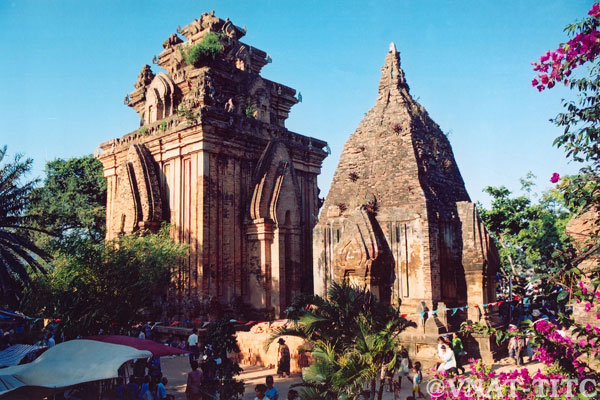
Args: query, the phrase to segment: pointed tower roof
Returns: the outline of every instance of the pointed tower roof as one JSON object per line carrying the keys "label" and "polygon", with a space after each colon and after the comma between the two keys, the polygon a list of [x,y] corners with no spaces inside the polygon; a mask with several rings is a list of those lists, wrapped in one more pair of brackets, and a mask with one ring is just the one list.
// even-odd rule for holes
{"label": "pointed tower roof", "polygon": [[429,116],[425,109],[411,97],[400,62],[400,57],[395,45],[391,43],[383,65],[376,103],[368,112],[345,144],[321,216],[321,221],[333,216],[351,212],[356,207],[375,201],[380,212],[388,208],[419,204],[428,210],[444,214],[455,214],[455,202],[469,200],[463,181],[455,161],[449,141],[439,127]]}

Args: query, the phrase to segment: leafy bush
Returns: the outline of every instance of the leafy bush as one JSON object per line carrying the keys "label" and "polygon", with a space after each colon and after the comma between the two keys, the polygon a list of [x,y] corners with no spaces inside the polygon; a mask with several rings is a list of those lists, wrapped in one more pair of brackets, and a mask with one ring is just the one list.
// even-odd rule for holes
{"label": "leafy bush", "polygon": [[201,41],[182,51],[182,55],[188,65],[198,66],[204,61],[210,59],[214,60],[217,56],[223,52],[224,46],[221,42],[221,35],[210,31]]}
{"label": "leafy bush", "polygon": [[237,361],[236,362],[227,357],[230,352],[240,353],[235,334],[235,329],[232,323],[226,318],[209,325],[206,331],[205,344],[210,346],[213,354],[209,354],[209,361],[218,358],[222,361],[218,364],[213,364],[216,370],[215,378],[206,383],[203,389],[210,394],[218,394],[220,399],[240,399],[244,392],[244,385],[243,381],[235,379],[242,371]]}
{"label": "leafy bush", "polygon": [[245,113],[246,117],[250,118],[254,118],[255,117],[254,113],[255,114],[256,109],[253,105],[249,104],[248,104],[245,109]]}
{"label": "leafy bush", "polygon": [[155,298],[167,292],[171,279],[171,270],[187,252],[187,246],[173,242],[169,235],[169,227],[165,225],[156,235],[145,231],[126,236],[121,236],[113,241],[97,243],[86,241],[81,243],[67,254],[60,254],[54,260],[54,269],[47,275],[36,277],[25,293],[22,309],[31,315],[38,316],[48,316],[60,319],[61,329],[70,337],[94,334],[101,328],[110,328],[116,332],[122,329],[126,331],[131,325],[144,319],[148,312],[154,313],[153,317],[158,319],[159,308],[155,308]]}
{"label": "leafy bush", "polygon": [[182,118],[186,119],[189,126],[195,125],[196,123],[196,118],[200,117],[199,116],[199,113],[193,111],[189,108],[187,108],[184,104],[180,104],[177,110],[177,114]]}

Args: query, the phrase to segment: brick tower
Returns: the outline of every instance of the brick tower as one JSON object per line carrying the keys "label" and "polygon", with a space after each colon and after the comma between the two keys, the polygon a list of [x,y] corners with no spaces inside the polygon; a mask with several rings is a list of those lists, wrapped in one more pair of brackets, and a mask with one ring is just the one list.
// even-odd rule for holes
{"label": "brick tower", "polygon": [[[140,128],[120,138],[103,143],[99,155],[108,181],[107,240],[143,228],[155,229],[164,221],[170,222],[174,239],[191,245],[187,262],[178,268],[175,275],[182,289],[180,294],[193,301],[210,297],[222,303],[241,301],[263,311],[265,316],[280,315],[297,292],[312,293],[312,232],[318,211],[317,177],[326,154],[324,141],[294,133],[284,127],[291,107],[298,102],[294,89],[260,77],[260,70],[271,60],[265,52],[240,41],[246,31],[209,13],[202,16],[170,36],[163,44],[164,50],[153,61],[165,71],[155,74],[148,64],[142,68],[133,92],[126,96],[125,103],[140,115]],[[188,57],[195,52],[200,53],[200,57]]]}
{"label": "brick tower", "polygon": [[[407,314],[473,304],[487,304],[495,301],[495,276],[499,261],[495,247],[480,221],[467,193],[448,139],[422,106],[411,97],[395,46],[391,44],[382,71],[377,100],[345,144],[313,237],[315,293],[325,294],[330,281],[344,279],[368,287],[384,301],[401,305],[402,312]],[[431,337],[418,340],[427,342],[442,332],[456,329],[459,323],[467,318],[480,321],[487,316],[474,308],[452,316],[440,313],[426,321],[417,321]]]}

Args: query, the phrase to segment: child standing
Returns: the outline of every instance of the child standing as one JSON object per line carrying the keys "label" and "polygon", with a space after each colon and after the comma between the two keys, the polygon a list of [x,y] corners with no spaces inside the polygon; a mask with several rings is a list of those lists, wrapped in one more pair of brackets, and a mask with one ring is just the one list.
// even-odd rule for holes
{"label": "child standing", "polygon": [[420,383],[421,385],[423,379],[421,370],[420,369],[421,366],[419,362],[416,362],[412,369],[413,375],[411,381],[412,379],[413,387],[413,395],[415,398],[422,397],[420,398],[425,398],[420,389]]}
{"label": "child standing", "polygon": [[402,377],[407,377],[410,375],[411,367],[412,367],[407,350],[402,350],[401,354],[400,365],[398,381],[398,387],[400,390],[402,383]]}
{"label": "child standing", "polygon": [[279,393],[278,389],[274,387],[274,381],[273,376],[267,376],[265,381],[266,385],[266,390],[265,395],[271,400],[279,400]]}
{"label": "child standing", "polygon": [[257,384],[255,388],[255,394],[256,396],[254,400],[261,400],[265,399],[266,386],[263,384]]}

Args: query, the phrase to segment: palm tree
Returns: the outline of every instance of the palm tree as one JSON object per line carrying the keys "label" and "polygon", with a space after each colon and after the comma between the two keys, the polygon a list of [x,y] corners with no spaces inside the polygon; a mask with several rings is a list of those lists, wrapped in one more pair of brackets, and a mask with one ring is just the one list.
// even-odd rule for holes
{"label": "palm tree", "polygon": [[[269,342],[282,335],[300,336],[314,344],[313,356],[315,361],[304,373],[304,381],[300,386],[304,388],[300,393],[301,398],[342,399],[354,399],[360,396],[366,386],[370,387],[371,399],[375,397],[377,382],[383,367],[393,368],[396,362],[395,351],[399,347],[398,336],[411,323],[400,316],[399,309],[382,303],[370,292],[365,288],[352,287],[346,282],[332,284],[326,299],[316,296],[306,296],[297,299],[287,315],[296,321],[295,325],[276,331]],[[379,397],[384,393],[380,390]]]}
{"label": "palm tree", "polygon": [[29,159],[23,159],[21,155],[15,155],[13,162],[3,162],[6,156],[7,147],[3,146],[0,150],[0,300],[8,304],[14,305],[19,300],[24,285],[30,283],[30,273],[44,273],[43,259],[47,257],[44,252],[35,246],[30,237],[30,232],[42,230],[34,227],[32,219],[24,214],[29,202],[29,194],[34,188],[37,181],[22,182],[24,175],[30,171],[33,160]]}

